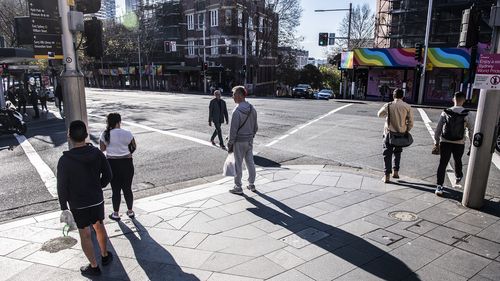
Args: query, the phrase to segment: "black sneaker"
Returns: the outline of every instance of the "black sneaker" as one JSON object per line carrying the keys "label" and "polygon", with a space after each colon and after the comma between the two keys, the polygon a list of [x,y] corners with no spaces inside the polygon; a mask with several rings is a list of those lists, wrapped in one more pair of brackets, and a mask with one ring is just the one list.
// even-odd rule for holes
{"label": "black sneaker", "polygon": [[113,259],[113,255],[112,253],[108,251],[106,257],[101,256],[101,261],[103,266],[106,266],[110,264]]}
{"label": "black sneaker", "polygon": [[459,185],[462,179],[461,177],[456,177],[456,179],[455,184],[458,185]]}
{"label": "black sneaker", "polygon": [[118,221],[121,219],[119,215],[115,215],[115,213],[112,213],[108,216],[111,220]]}
{"label": "black sneaker", "polygon": [[82,275],[89,276],[96,276],[101,275],[101,271],[99,267],[100,266],[98,266],[94,268],[89,264],[85,266],[82,266],[80,269]]}

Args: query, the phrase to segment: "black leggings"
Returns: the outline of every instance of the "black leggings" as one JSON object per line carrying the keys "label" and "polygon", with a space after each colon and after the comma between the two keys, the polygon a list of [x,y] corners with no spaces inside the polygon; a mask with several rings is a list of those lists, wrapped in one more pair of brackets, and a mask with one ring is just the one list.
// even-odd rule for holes
{"label": "black leggings", "polygon": [[132,182],[134,174],[134,167],[132,158],[125,158],[121,159],[108,159],[112,171],[113,177],[111,181],[113,210],[118,213],[121,201],[121,192],[122,190],[128,210],[132,210],[133,204]]}

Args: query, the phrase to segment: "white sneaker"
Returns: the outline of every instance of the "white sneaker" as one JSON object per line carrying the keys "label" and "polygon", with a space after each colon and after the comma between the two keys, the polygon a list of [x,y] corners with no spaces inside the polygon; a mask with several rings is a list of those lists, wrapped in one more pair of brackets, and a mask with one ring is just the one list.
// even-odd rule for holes
{"label": "white sneaker", "polygon": [[442,186],[441,185],[437,185],[435,192],[436,195],[438,196],[442,196],[443,194],[443,190],[444,190]]}
{"label": "white sneaker", "polygon": [[247,186],[247,190],[248,189],[253,192],[257,192],[256,191],[255,185],[251,184]]}

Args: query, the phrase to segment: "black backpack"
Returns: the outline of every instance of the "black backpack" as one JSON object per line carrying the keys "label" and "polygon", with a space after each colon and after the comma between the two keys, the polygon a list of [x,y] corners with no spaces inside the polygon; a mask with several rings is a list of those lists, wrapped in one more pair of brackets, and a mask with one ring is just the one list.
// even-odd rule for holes
{"label": "black backpack", "polygon": [[445,116],[445,122],[443,128],[443,132],[442,137],[447,140],[454,141],[462,140],[465,135],[465,117],[468,115],[469,111],[465,110],[460,113],[455,112],[449,108],[444,110]]}

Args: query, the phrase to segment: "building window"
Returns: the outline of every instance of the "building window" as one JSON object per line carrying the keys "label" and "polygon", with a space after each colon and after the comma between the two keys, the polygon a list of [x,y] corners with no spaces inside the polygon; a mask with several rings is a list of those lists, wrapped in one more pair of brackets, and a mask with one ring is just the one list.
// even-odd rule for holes
{"label": "building window", "polygon": [[215,27],[218,26],[218,10],[216,9],[212,10],[210,10],[210,19],[211,27]]}
{"label": "building window", "polygon": [[194,30],[194,14],[187,14],[187,22],[188,30]]}
{"label": "building window", "polygon": [[218,55],[218,39],[211,39],[211,54],[214,55]]}
{"label": "building window", "polygon": [[256,42],[254,39],[251,44],[251,52],[254,57],[256,54],[256,46],[257,48]]}
{"label": "building window", "polygon": [[259,31],[262,32],[263,32],[264,26],[264,19],[261,15],[259,18]]}
{"label": "building window", "polygon": [[232,45],[231,47],[232,43],[232,40],[230,39],[225,39],[226,50],[226,54],[232,54]]}
{"label": "building window", "polygon": [[230,9],[226,9],[225,12],[225,25],[227,26],[231,26],[232,24],[232,10]]}
{"label": "building window", "polygon": [[197,29],[203,29],[205,22],[205,14],[203,13],[198,13],[197,16]]}
{"label": "building window", "polygon": [[238,45],[237,50],[238,55],[243,55],[243,40],[239,39],[238,41]]}
{"label": "building window", "polygon": [[254,18],[250,17],[248,19],[248,29],[253,30],[253,26],[254,28],[253,23],[253,19]]}
{"label": "building window", "polygon": [[242,10],[238,10],[237,18],[238,22],[238,27],[243,27],[243,12]]}
{"label": "building window", "polygon": [[188,55],[190,56],[194,56],[195,54],[195,42],[193,41],[189,41],[187,42],[188,48]]}

